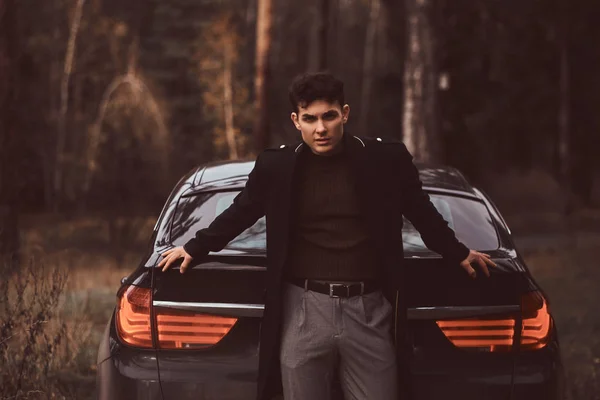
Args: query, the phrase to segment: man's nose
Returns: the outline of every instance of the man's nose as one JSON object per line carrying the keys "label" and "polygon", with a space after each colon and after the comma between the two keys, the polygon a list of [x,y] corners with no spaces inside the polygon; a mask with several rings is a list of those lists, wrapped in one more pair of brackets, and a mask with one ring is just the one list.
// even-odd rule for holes
{"label": "man's nose", "polygon": [[320,134],[323,133],[325,133],[327,130],[322,120],[320,119],[317,120],[316,132]]}

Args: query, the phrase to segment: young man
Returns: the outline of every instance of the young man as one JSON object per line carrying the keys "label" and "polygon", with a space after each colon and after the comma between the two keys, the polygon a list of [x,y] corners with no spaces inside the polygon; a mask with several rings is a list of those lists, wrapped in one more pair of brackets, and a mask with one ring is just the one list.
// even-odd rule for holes
{"label": "young man", "polygon": [[[404,214],[419,231],[427,246],[473,276],[472,262],[478,263],[485,274],[490,276],[486,265],[494,265],[487,255],[469,249],[460,243],[424,192],[411,156],[402,142],[362,138],[343,133],[351,109],[344,101],[343,83],[329,73],[304,74],[295,79],[290,88],[291,119],[303,138],[299,144],[265,151],[259,156],[244,189],[229,208],[185,245],[165,252],[159,266],[166,270],[176,260],[183,258],[180,269],[183,274],[193,259],[200,259],[210,251],[218,251],[263,215],[267,215],[267,289],[261,335],[258,392],[258,399],[270,399],[282,383],[285,400],[330,400],[333,374],[337,372],[346,399],[375,400],[396,400],[398,396],[398,359],[403,353],[395,348],[392,333],[393,308],[390,302],[398,302],[402,311],[402,223]],[[400,312],[400,327],[406,313]]]}

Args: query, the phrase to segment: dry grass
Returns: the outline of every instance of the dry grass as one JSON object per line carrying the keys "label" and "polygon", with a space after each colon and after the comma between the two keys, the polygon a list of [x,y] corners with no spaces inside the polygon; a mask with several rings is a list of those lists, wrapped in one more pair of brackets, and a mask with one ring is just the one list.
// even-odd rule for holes
{"label": "dry grass", "polygon": [[0,394],[3,399],[54,398],[76,398],[70,396],[70,392],[61,390],[62,382],[61,375],[84,373],[93,365],[90,361],[88,347],[91,325],[85,313],[67,305],[65,301],[65,288],[68,278],[68,272],[58,264],[50,267],[43,262],[32,259],[18,268],[12,268],[5,264],[3,270],[4,279],[0,285],[0,294],[2,298],[2,308],[0,312],[0,359],[2,366],[0,377]]}
{"label": "dry grass", "polygon": [[115,305],[115,295],[121,279],[136,268],[154,223],[154,218],[118,219],[87,218],[68,221],[55,216],[31,216],[23,219],[21,234],[23,264],[12,273],[10,278],[2,281],[5,293],[0,314],[0,360],[2,364],[0,371],[0,399],[93,399],[95,391],[95,369],[97,350],[105,326]]}

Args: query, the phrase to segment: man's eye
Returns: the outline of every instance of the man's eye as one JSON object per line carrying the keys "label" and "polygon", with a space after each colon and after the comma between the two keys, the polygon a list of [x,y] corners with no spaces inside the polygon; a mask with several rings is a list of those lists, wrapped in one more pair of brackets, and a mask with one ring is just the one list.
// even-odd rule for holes
{"label": "man's eye", "polygon": [[332,120],[336,118],[337,116],[338,115],[333,113],[331,114],[326,114],[322,117],[327,120]]}
{"label": "man's eye", "polygon": [[314,117],[304,117],[303,120],[307,122],[312,122],[316,120],[316,118]]}

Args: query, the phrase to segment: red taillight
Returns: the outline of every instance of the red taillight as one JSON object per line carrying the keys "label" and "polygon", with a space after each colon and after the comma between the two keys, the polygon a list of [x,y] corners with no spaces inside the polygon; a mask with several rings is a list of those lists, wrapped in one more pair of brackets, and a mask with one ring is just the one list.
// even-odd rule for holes
{"label": "red taillight", "polygon": [[486,348],[490,351],[498,351],[502,348],[509,349],[513,342],[515,319],[462,319],[456,320],[438,321],[437,324],[449,340],[457,347],[472,348]]}
{"label": "red taillight", "polygon": [[523,315],[523,327],[521,335],[520,348],[523,350],[534,350],[542,348],[548,344],[550,337],[551,319],[545,299],[540,292],[531,292],[522,297],[522,302],[521,306]]}
{"label": "red taillight", "polygon": [[130,286],[125,291],[119,300],[119,304],[116,315],[116,324],[119,337],[126,343],[136,347],[151,348],[152,344],[150,317],[151,289]]}
{"label": "red taillight", "polygon": [[163,348],[177,349],[184,348],[205,348],[216,344],[222,340],[229,332],[237,322],[237,318],[194,313],[190,312],[165,308],[156,308],[156,312],[159,346]]}
{"label": "red taillight", "polygon": [[[233,327],[238,320],[234,318],[202,314],[173,309],[156,307],[155,311],[157,324],[159,347],[167,349],[192,348],[205,348],[217,344]],[[119,304],[116,315],[116,324],[119,337],[126,343],[133,346],[144,348],[152,348],[151,321],[150,313],[151,295],[151,289],[130,286],[124,292],[119,300]]]}
{"label": "red taillight", "polygon": [[[455,346],[463,348],[482,349],[492,352],[508,351],[512,350],[516,320],[513,316],[504,318],[477,318],[436,321],[439,327],[445,335]],[[523,324],[521,332],[520,350],[533,350],[542,348],[548,343],[551,321],[546,302],[540,292],[531,292],[523,295],[521,308],[523,317]]]}

